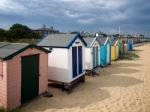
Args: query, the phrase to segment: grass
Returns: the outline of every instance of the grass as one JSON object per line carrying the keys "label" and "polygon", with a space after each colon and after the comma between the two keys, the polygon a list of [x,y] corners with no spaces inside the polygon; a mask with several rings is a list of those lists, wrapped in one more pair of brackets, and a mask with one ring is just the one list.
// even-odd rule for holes
{"label": "grass", "polygon": [[0,107],[0,112],[5,112],[5,109],[2,107]]}
{"label": "grass", "polygon": [[16,109],[9,111],[11,112],[20,112],[18,108]]}
{"label": "grass", "polygon": [[131,60],[139,58],[139,56],[133,52],[126,52],[128,53],[124,53],[119,56],[120,59],[126,59]]}
{"label": "grass", "polygon": [[1,107],[0,108],[0,112],[19,112],[19,109],[17,108],[10,111],[7,111],[5,108]]}

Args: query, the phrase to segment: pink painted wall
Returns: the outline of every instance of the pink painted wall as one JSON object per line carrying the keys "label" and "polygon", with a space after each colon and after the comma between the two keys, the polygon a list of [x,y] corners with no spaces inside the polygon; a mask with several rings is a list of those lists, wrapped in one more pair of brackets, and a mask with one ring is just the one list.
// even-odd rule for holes
{"label": "pink painted wall", "polygon": [[0,61],[0,105],[5,107],[6,109],[7,101],[7,63],[4,61]]}
{"label": "pink painted wall", "polygon": [[36,48],[32,49],[30,49],[30,48],[26,50],[16,56],[12,59],[7,61],[7,86],[8,84],[7,89],[7,102],[8,102],[6,107],[9,109],[15,108],[19,106],[21,104],[20,100],[21,102],[21,56],[24,56],[36,54],[40,54],[40,64],[39,69],[40,67],[39,73],[40,71],[39,84],[39,94],[41,94],[45,92],[46,90],[47,92],[48,84],[48,55],[44,52],[40,50],[34,49]]}

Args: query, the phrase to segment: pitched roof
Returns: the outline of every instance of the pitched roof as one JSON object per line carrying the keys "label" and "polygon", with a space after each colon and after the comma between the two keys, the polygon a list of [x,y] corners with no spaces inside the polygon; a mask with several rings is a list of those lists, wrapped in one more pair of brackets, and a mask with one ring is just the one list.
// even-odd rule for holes
{"label": "pitched roof", "polygon": [[97,38],[97,37],[92,38],[94,37],[85,37],[87,38],[83,38],[86,43],[87,48],[88,47],[92,47],[90,46],[94,43],[92,42],[98,41],[99,45],[100,43],[100,42]]}
{"label": "pitched roof", "polygon": [[107,38],[100,37],[96,38],[99,40],[101,44],[105,44],[105,40],[106,42]]}
{"label": "pitched roof", "polygon": [[113,37],[108,38],[110,39],[111,45],[114,45],[116,43],[116,39]]}
{"label": "pitched roof", "polygon": [[[70,43],[71,45],[73,41],[78,37],[80,37],[79,34],[51,34],[49,35],[48,35],[44,38],[38,43],[37,44],[38,46],[47,47],[53,47],[56,48],[54,47],[59,48],[66,48],[70,47]],[[83,43],[85,44],[84,41]],[[83,40],[82,38],[81,40]]]}
{"label": "pitched roof", "polygon": [[83,38],[86,43],[88,47],[90,47],[95,38],[85,37],[87,38]]}
{"label": "pitched roof", "polygon": [[2,47],[8,44],[8,43],[5,42],[1,42],[0,45],[0,47]]}
{"label": "pitched roof", "polygon": [[107,34],[101,31],[98,31],[97,34],[101,36],[105,37],[109,36]]}
{"label": "pitched roof", "polygon": [[[37,48],[35,45],[31,45],[18,43],[0,43],[0,59],[2,59],[6,60],[10,59],[19,53],[30,47],[31,48],[32,47]],[[38,48],[39,49],[44,51],[48,53],[49,51],[46,50],[42,48]]]}

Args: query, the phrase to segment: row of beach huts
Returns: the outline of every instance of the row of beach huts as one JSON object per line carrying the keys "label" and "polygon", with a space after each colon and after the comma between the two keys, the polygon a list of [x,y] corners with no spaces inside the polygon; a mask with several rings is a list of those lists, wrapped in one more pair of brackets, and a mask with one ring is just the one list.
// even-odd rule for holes
{"label": "row of beach huts", "polygon": [[69,90],[71,89],[73,85],[79,82],[85,82],[85,73],[93,70],[101,66],[104,67],[111,64],[111,61],[114,61],[118,59],[120,54],[133,50],[133,39],[128,39],[124,40],[120,38],[108,37],[103,37],[98,34],[88,36],[84,36],[80,33],[76,34],[54,34],[48,35],[41,39],[36,45],[32,44],[33,45],[14,43],[0,43],[0,104],[5,108],[10,110],[15,108],[46,92],[48,88],[48,82],[59,83],[63,85],[64,89]]}

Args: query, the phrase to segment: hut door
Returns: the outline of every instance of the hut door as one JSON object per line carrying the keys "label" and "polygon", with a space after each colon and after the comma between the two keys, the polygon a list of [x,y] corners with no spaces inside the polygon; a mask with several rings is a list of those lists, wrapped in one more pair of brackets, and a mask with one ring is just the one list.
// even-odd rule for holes
{"label": "hut door", "polygon": [[78,49],[78,70],[80,75],[83,71],[82,68],[83,70],[82,59],[82,46],[79,46]]}
{"label": "hut door", "polygon": [[72,67],[73,73],[73,77],[74,79],[77,75],[77,47],[72,47]]}
{"label": "hut door", "polygon": [[96,66],[100,65],[97,63],[99,63],[98,60],[99,62],[98,57],[99,59],[98,55],[99,51],[98,53],[98,47],[96,47]]}
{"label": "hut door", "polygon": [[96,60],[95,62],[96,58],[96,49],[97,48],[93,47],[93,69],[96,65]]}
{"label": "hut door", "polygon": [[82,57],[82,46],[78,46],[80,47],[72,47],[72,66],[73,74],[73,78],[74,78],[83,72],[83,68]]}
{"label": "hut door", "polygon": [[98,47],[93,47],[93,68],[97,66],[98,66],[98,57],[99,59],[98,54]]}
{"label": "hut door", "polygon": [[22,57],[21,64],[21,69],[22,73],[21,80],[21,103],[24,103],[32,99],[37,96],[38,96],[39,90],[39,55],[29,55],[31,56],[26,56]]}
{"label": "hut door", "polygon": [[110,47],[108,43],[107,46],[107,65],[110,61]]}

